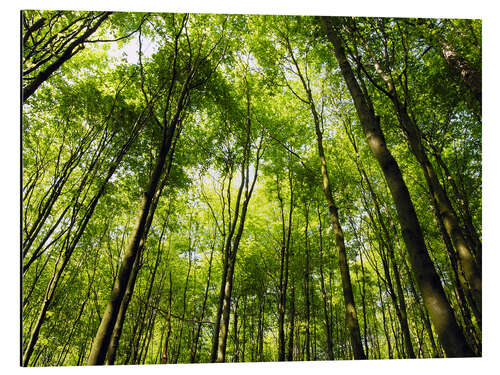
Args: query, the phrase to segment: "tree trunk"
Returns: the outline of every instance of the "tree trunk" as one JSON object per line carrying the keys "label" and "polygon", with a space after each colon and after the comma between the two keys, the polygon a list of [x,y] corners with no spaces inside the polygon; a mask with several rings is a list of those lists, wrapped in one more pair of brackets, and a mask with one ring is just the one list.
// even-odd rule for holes
{"label": "tree trunk", "polygon": [[470,90],[476,100],[482,105],[482,77],[481,72],[476,71],[468,61],[457,53],[453,46],[443,40],[440,44],[440,52],[446,62],[454,72]]}
{"label": "tree trunk", "polygon": [[[223,323],[220,328],[220,334],[216,331],[214,338],[212,350],[212,362],[224,362],[229,328],[231,296],[233,285],[234,268],[236,260],[236,256],[240,241],[243,234],[247,211],[257,178],[261,154],[262,138],[261,138],[257,147],[254,168],[254,176],[250,183],[250,174],[251,140],[251,127],[252,123],[251,116],[250,90],[245,75],[246,89],[247,118],[245,146],[243,152],[243,160],[241,166],[241,181],[234,210],[235,213],[226,242],[225,251],[225,259],[227,259],[227,276],[224,283],[221,286],[221,294],[219,297],[219,303],[222,299],[222,313]],[[244,200],[240,211],[240,204],[243,191],[244,191]],[[228,201],[228,211],[231,215],[230,199]],[[228,192],[230,198],[230,185],[229,183]],[[213,351],[217,343],[217,352]],[[234,235],[237,224],[238,226],[236,234]],[[216,340],[218,336],[218,343]]]}
{"label": "tree trunk", "polygon": [[327,295],[325,285],[323,267],[323,244],[322,229],[321,214],[318,205],[319,238],[320,260],[319,264],[320,268],[320,283],[323,303],[323,307],[325,323],[326,332],[327,350],[328,359],[333,361],[334,357],[333,351],[332,328],[330,322],[327,304]]}
{"label": "tree trunk", "polygon": [[[393,240],[390,234],[381,211],[380,200],[374,190],[366,172],[359,154],[354,135],[344,121],[344,127],[355,152],[356,156],[357,168],[363,182],[365,182],[371,197],[375,210],[376,216],[382,230],[382,234],[379,234],[374,218],[366,204],[365,209],[368,214],[374,230],[377,234],[381,243],[380,250],[380,255],[382,262],[387,285],[401,328],[407,354],[409,358],[415,358],[410,335],[407,317],[406,306],[403,294],[399,271],[395,262],[394,253]],[[392,270],[396,281],[397,292],[397,299],[393,286],[389,269],[389,261],[384,249],[388,250]]]}
{"label": "tree trunk", "polygon": [[404,238],[414,272],[427,309],[448,357],[464,357],[473,356],[473,352],[468,345],[462,332],[457,323],[434,266],[428,254],[422,232],[406,185],[402,177],[398,164],[387,149],[385,139],[380,126],[380,119],[376,117],[372,108],[368,103],[355,78],[347,59],[340,39],[332,26],[334,21],[327,17],[321,17],[322,22],[328,37],[334,48],[336,57],[345,80],[353,98],[358,115],[370,149],[380,165],[385,177],[396,207]]}
{"label": "tree trunk", "polygon": [[259,362],[263,362],[263,353],[264,331],[264,317],[265,295],[262,295],[259,302],[258,328],[257,337],[257,359]]}
{"label": "tree trunk", "polygon": [[280,203],[280,207],[282,226],[282,241],[280,255],[280,275],[279,286],[278,317],[278,361],[285,361],[285,345],[286,345],[284,324],[285,320],[286,302],[286,297],[288,281],[289,255],[290,242],[292,226],[293,200],[293,188],[290,167],[288,171],[290,190],[290,203],[288,215],[288,229],[286,229],[283,202],[283,200],[280,194],[280,189],[279,180],[277,176],[277,187],[278,199]]}
{"label": "tree trunk", "polygon": [[304,343],[305,349],[305,355],[306,361],[310,361],[310,295],[309,287],[310,277],[310,252],[308,236],[309,213],[309,205],[305,203],[304,205],[305,219],[305,228],[304,232],[305,238],[305,257],[304,280],[304,289],[305,311],[305,339]]}
{"label": "tree trunk", "polygon": [[[106,354],[111,338],[112,332],[114,328],[126,289],[138,251],[140,241],[143,236],[147,217],[149,213],[150,206],[163,170],[165,160],[170,143],[167,139],[166,147],[162,147],[156,166],[148,184],[146,190],[143,194],[134,229],[130,235],[128,243],[117,278],[114,284],[109,301],[104,312],[102,321],[96,334],[90,355],[87,362],[88,365],[97,365],[104,364]],[[170,141],[172,137],[169,137]]]}
{"label": "tree trunk", "polygon": [[185,320],[184,320],[186,312],[187,306],[186,300],[187,298],[187,294],[189,283],[190,274],[192,265],[192,249],[191,238],[189,238],[188,259],[188,269],[187,271],[183,294],[183,307],[182,314],[180,318],[181,324],[179,335],[177,348],[173,363],[177,363],[179,356],[181,352],[182,339],[184,324]]}
{"label": "tree trunk", "polygon": [[[95,336],[90,355],[87,362],[88,365],[98,365],[103,364],[110,341],[112,333],[131,273],[134,262],[138,252],[141,240],[144,236],[148,215],[154,215],[154,205],[152,205],[161,177],[165,170],[166,161],[168,153],[175,151],[171,147],[176,131],[181,131],[180,126],[185,107],[189,98],[189,85],[195,70],[191,70],[182,85],[181,91],[176,107],[169,125],[165,120],[162,125],[163,126],[161,143],[158,154],[155,161],[155,166],[144,191],[142,195],[135,225],[130,235],[125,253],[123,257],[118,276],[115,282],[99,328]],[[172,85],[176,79],[175,74],[172,78]],[[165,108],[168,108],[170,103],[166,103]]]}
{"label": "tree trunk", "polygon": [[310,88],[303,75],[297,62],[294,57],[292,48],[287,38],[286,40],[288,49],[303,87],[307,95],[307,102],[310,107],[314,122],[317,141],[318,154],[320,159],[322,182],[321,186],[325,196],[328,206],[332,228],[335,236],[335,240],[338,251],[338,260],[341,276],[346,312],[347,322],[349,329],[351,342],[355,359],[367,359],[362,347],[360,331],[355,305],[346,253],[343,233],[339,218],[338,210],[333,198],[330,180],[328,173],[325,154],[323,146],[320,115],[317,112]]}
{"label": "tree trunk", "polygon": [[[414,118],[409,116],[407,105],[403,104],[396,89],[396,86],[387,69],[385,70],[375,61],[372,62],[375,70],[386,86],[387,90],[385,91],[378,86],[375,87],[384,93],[392,102],[399,121],[407,138],[412,153],[414,154],[422,169],[429,189],[433,197],[433,202],[436,204],[446,229],[457,251],[461,263],[463,267],[465,276],[468,282],[464,287],[469,287],[479,312],[481,312],[482,279],[480,269],[475,260],[470,247],[466,242],[464,234],[459,226],[456,213],[447,195],[439,181],[432,164],[428,158],[422,142],[422,134]],[[373,57],[373,52],[363,39],[364,45]],[[409,95],[405,91],[405,98]]]}
{"label": "tree trunk", "polygon": [[100,199],[103,194],[108,182],[116,170],[135,139],[133,134],[123,146],[110,167],[106,176],[103,182],[89,204],[89,208],[85,213],[77,230],[74,236],[71,240],[67,237],[67,246],[60,255],[63,259],[60,265],[58,261],[51,278],[46,288],[45,297],[34,327],[30,334],[30,337],[26,348],[23,354],[22,365],[27,367],[35,345],[38,339],[41,327],[45,320],[47,312],[61,276],[73,253],[87,225],[90,220],[97,205]]}
{"label": "tree trunk", "polygon": [[363,324],[363,333],[365,348],[365,350],[367,358],[369,357],[368,341],[368,336],[367,331],[368,327],[366,307],[366,283],[363,260],[363,256],[361,251],[359,252],[362,275],[362,283],[361,292],[362,302]]}
{"label": "tree trunk", "polygon": [[239,299],[237,299],[235,304],[234,307],[234,311],[233,315],[234,315],[233,336],[233,362],[238,362],[239,360],[239,348],[238,327],[238,307]]}
{"label": "tree trunk", "polygon": [[439,152],[431,145],[433,149],[433,154],[438,164],[444,172],[446,179],[450,184],[457,200],[459,201],[462,208],[462,212],[463,220],[469,236],[478,266],[481,267],[482,261],[482,243],[474,226],[469,206],[468,200],[465,193],[462,193],[458,187],[446,164],[443,160]]}
{"label": "tree trunk", "polygon": [[197,363],[197,352],[199,343],[199,339],[201,334],[202,322],[204,318],[206,310],[206,305],[208,297],[209,287],[210,289],[211,274],[213,255],[215,247],[215,240],[211,250],[209,262],[208,274],[204,297],[202,305],[201,314],[193,343],[191,351],[191,355],[190,359],[191,363]]}
{"label": "tree trunk", "polygon": [[292,279],[289,314],[289,337],[288,346],[287,361],[293,361],[294,357],[293,355],[295,346],[294,345],[294,340],[295,318],[295,288],[294,283]]}
{"label": "tree trunk", "polygon": [[398,99],[394,98],[394,103],[400,119],[406,131],[411,149],[422,167],[425,177],[433,198],[433,202],[438,210],[448,234],[449,235],[456,250],[464,271],[468,283],[462,284],[462,286],[470,290],[480,315],[482,308],[482,280],[481,273],[470,248],[465,240],[464,235],[458,224],[458,220],[454,209],[446,193],[441,185],[431,164],[422,146],[420,132],[416,125],[405,110],[401,106]]}
{"label": "tree trunk", "polygon": [[135,280],[137,276],[139,267],[138,264],[141,258],[137,257],[134,263],[130,278],[127,287],[123,301],[118,314],[117,320],[114,327],[107,354],[106,364],[110,365],[114,365],[116,357],[117,351],[125,317],[125,312],[131,299],[133,293],[133,289],[135,285]]}
{"label": "tree trunk", "polygon": [[166,364],[168,361],[168,353],[169,341],[172,329],[171,326],[171,320],[172,298],[172,275],[170,270],[169,275],[169,297],[168,304],[167,325],[167,331],[165,339],[165,343],[163,348],[161,360],[161,364]]}
{"label": "tree trunk", "polygon": [[[422,320],[430,341],[433,352],[433,357],[436,358],[441,357],[440,353],[436,344],[430,321],[426,310],[422,308],[419,296],[416,289],[415,290],[414,282],[412,278],[412,274],[403,253],[398,241],[396,238],[396,243],[400,257],[401,261],[406,272],[408,281],[407,284],[410,288],[411,293],[415,301],[416,306],[417,306]],[[397,232],[395,228],[394,223],[392,223],[394,233],[397,235]]]}

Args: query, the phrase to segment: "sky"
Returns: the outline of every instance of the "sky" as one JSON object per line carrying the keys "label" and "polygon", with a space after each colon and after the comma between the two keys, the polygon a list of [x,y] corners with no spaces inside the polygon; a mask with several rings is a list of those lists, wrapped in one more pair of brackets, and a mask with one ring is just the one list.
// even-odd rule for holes
{"label": "sky", "polygon": [[[119,58],[125,57],[129,64],[136,64],[139,59],[139,34],[135,33],[132,37],[129,38],[127,43],[120,48],[117,43],[109,43],[110,47],[108,54],[111,56]],[[149,57],[156,51],[157,47],[155,42],[148,38],[144,36],[141,37],[142,43],[142,49],[143,57]]]}

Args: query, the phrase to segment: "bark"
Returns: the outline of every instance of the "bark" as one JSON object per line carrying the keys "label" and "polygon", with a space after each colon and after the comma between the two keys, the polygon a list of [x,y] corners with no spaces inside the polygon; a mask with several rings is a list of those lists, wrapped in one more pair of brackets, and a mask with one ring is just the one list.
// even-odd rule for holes
{"label": "bark", "polygon": [[[384,273],[386,277],[386,282],[401,328],[405,345],[406,352],[409,358],[415,358],[415,356],[410,335],[407,317],[406,304],[404,299],[399,270],[395,261],[394,254],[393,240],[386,225],[381,209],[378,197],[374,190],[366,172],[359,154],[355,139],[351,129],[347,125],[344,120],[344,127],[355,152],[356,156],[356,163],[358,171],[361,177],[362,182],[364,181],[370,194],[378,222],[383,232],[380,234],[370,210],[368,208],[365,198],[365,209],[369,216],[371,222],[381,244],[380,251],[380,255],[383,265]],[[394,289],[389,269],[389,263],[390,263],[396,283],[397,291],[397,297]],[[384,249],[388,250],[390,262],[387,258],[387,255]]]}
{"label": "bark", "polygon": [[360,254],[359,252],[362,275],[362,280],[361,295],[362,301],[363,323],[363,335],[365,347],[365,350],[367,358],[369,357],[368,341],[368,336],[367,332],[368,328],[367,316],[366,307],[366,288],[365,275],[363,261],[363,256],[361,251]]}
{"label": "bark", "polygon": [[264,361],[263,354],[264,332],[264,316],[265,310],[264,312],[265,302],[265,295],[261,295],[261,300],[259,304],[258,330],[257,339],[257,357],[259,362],[263,362]]}
{"label": "bark", "polygon": [[[472,323],[470,313],[467,305],[466,304],[466,295],[470,296],[468,300],[471,306],[475,306],[475,304],[467,290],[464,291],[463,285],[466,285],[463,275],[462,269],[457,262],[457,256],[455,252],[450,239],[446,230],[440,214],[435,203],[434,205],[434,212],[447,253],[453,273],[454,291],[456,298],[467,334],[468,341],[476,354],[476,355],[480,355],[480,343],[478,339]],[[478,325],[481,328],[481,317],[478,312],[476,317]]]}
{"label": "bark", "polygon": [[247,296],[245,296],[243,302],[244,300],[243,313],[243,324],[242,328],[243,334],[242,341],[241,360],[241,362],[245,362],[246,339],[246,335],[247,315]]}
{"label": "bark", "polygon": [[391,245],[388,250],[389,250],[389,257],[396,284],[401,320],[400,322],[402,327],[403,335],[405,346],[406,353],[409,358],[416,358],[411,340],[410,333],[408,325],[407,312],[406,304],[404,296],[400,273],[398,268],[394,254],[394,250]]}
{"label": "bark", "polygon": [[[216,316],[213,337],[212,337],[211,360],[212,363],[217,360],[218,345],[219,341],[220,331],[223,309],[225,292],[225,288],[227,279],[228,271],[228,264],[229,258],[225,252],[225,248],[226,242],[223,242],[223,260],[221,281],[219,294],[218,299]],[[230,179],[229,186],[231,182]]]}
{"label": "bark", "polygon": [[140,240],[143,238],[146,221],[151,205],[152,199],[154,195],[163,170],[164,164],[173,134],[165,140],[154,170],[147,187],[142,197],[134,228],[129,238],[128,243],[117,278],[114,284],[109,301],[107,305],[100,325],[93,342],[91,353],[87,362],[88,365],[96,365],[103,364],[111,338],[112,332],[114,328],[127,286],[138,251]]}
{"label": "bark", "polygon": [[385,138],[380,126],[380,119],[376,117],[373,111],[373,107],[369,105],[352,71],[344,51],[341,40],[333,27],[335,21],[327,17],[322,17],[321,20],[328,38],[334,47],[336,57],[345,80],[353,99],[369,147],[380,166],[383,172],[395,204],[402,229],[403,236],[415,275],[426,306],[444,349],[449,357],[465,357],[472,356],[473,352],[468,345],[462,332],[457,323],[450,305],[446,297],[433,263],[428,254],[421,229],[407,188],[396,160],[391,155],[386,145]]}
{"label": "bark", "polygon": [[[398,241],[396,236],[396,244],[398,251],[403,267],[406,272],[408,282],[405,284],[409,286],[412,295],[415,301],[415,304],[418,308],[421,320],[423,321],[425,329],[429,337],[429,341],[431,342],[431,346],[433,351],[433,357],[435,358],[442,357],[439,351],[435,341],[434,336],[428,314],[426,310],[422,308],[421,302],[419,296],[415,287],[411,272]],[[397,231],[394,224],[391,219],[391,224],[393,228],[393,231],[397,237]]]}
{"label": "bark", "polygon": [[[138,254],[135,261],[127,284],[127,288],[124,295],[113,331],[106,357],[107,357],[106,364],[110,365],[114,364],[125,318],[125,314],[128,308],[134,289],[137,276],[140,268],[139,264],[140,260],[154,216],[155,210],[158,204],[161,193],[167,182],[173,158],[173,152],[171,152],[169,158],[169,164],[160,188],[155,196],[152,205],[153,209],[150,212],[145,226],[144,235],[139,245]],[[169,209],[166,220],[164,222],[158,243],[158,254],[148,294],[151,295],[152,285],[159,263],[159,258],[161,251],[161,244],[167,226],[170,209]],[[173,146],[175,147],[176,139]]]}
{"label": "bark", "polygon": [[108,350],[107,355],[107,359],[106,364],[113,365],[115,361],[124,321],[125,317],[125,312],[127,308],[132,296],[136,278],[138,273],[140,260],[138,256],[134,262],[134,263],[130,278],[127,285],[127,289],[121,306],[118,314],[117,321],[113,330],[112,336]]}
{"label": "bark", "polygon": [[[406,306],[400,280],[400,274],[394,259],[386,253],[393,254],[392,238],[386,239],[379,235],[380,246],[379,250],[379,254],[382,261],[383,269],[385,278],[384,283],[386,286],[394,308],[395,313],[401,328],[403,342],[407,357],[411,358],[415,358],[414,352],[408,325]],[[393,278],[390,271],[392,269],[397,286],[397,293],[394,287]],[[373,221],[373,217],[369,216],[374,226],[374,231],[378,230]],[[384,223],[382,227],[386,227]]]}
{"label": "bark", "polygon": [[229,327],[231,297],[233,285],[234,269],[234,265],[235,259],[231,258],[228,265],[228,274],[225,285],[224,292],[224,296],[222,310],[222,321],[217,349],[217,357],[216,362],[225,362],[226,350]]}

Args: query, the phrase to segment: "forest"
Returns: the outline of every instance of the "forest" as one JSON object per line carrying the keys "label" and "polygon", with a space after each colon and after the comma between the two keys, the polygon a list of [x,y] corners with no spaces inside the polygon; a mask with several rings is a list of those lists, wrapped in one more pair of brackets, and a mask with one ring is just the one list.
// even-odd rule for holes
{"label": "forest", "polygon": [[21,200],[21,367],[64,366],[476,357],[482,357],[482,25],[479,19],[341,17],[91,11],[24,10],[21,15],[22,153]]}

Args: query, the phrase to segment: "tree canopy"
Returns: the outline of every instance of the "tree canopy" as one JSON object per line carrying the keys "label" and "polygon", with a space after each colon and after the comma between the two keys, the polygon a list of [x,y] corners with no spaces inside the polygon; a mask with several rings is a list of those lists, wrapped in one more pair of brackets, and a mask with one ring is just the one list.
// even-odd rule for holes
{"label": "tree canopy", "polygon": [[22,350],[22,366],[100,365],[454,357],[482,356],[482,21],[474,19],[435,19],[54,11],[22,11]]}

